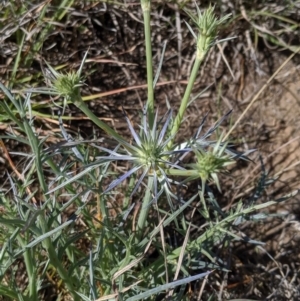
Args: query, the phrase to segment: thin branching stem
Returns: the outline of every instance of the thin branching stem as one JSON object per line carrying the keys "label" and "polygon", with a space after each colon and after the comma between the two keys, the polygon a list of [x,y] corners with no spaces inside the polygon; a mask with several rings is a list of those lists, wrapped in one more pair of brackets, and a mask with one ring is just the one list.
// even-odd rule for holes
{"label": "thin branching stem", "polygon": [[110,127],[105,123],[100,120],[88,107],[83,101],[81,98],[81,96],[78,96],[76,100],[73,102],[86,116],[90,118],[91,122],[92,121],[110,136],[120,140],[123,140],[123,138]]}
{"label": "thin branching stem", "polygon": [[143,199],[142,204],[139,215],[138,219],[137,228],[138,233],[137,238],[137,242],[140,242],[144,233],[144,230],[148,216],[149,211],[150,209],[150,205],[152,197],[152,190],[154,186],[154,179],[153,177],[149,177],[148,179],[147,188]]}
{"label": "thin branching stem", "polygon": [[149,121],[149,125],[151,129],[153,127],[154,119],[154,99],[153,74],[153,70],[152,51],[151,34],[150,21],[150,13],[151,7],[150,0],[141,0],[141,5],[143,13],[144,23],[145,44],[146,48],[146,57],[147,79],[148,96],[147,105],[147,109]]}
{"label": "thin branching stem", "polygon": [[[175,136],[180,126],[185,112],[188,104],[189,100],[199,69],[202,62],[202,60],[196,59],[189,79],[188,84],[186,88],[185,93],[181,102],[180,108],[178,113],[174,121],[174,123],[171,132],[171,136]],[[172,144],[172,142],[170,142],[170,147]]]}

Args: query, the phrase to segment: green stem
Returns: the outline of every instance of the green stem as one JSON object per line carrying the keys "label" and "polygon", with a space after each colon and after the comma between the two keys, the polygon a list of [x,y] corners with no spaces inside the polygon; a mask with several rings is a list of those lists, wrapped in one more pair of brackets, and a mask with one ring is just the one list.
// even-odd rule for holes
{"label": "green stem", "polygon": [[202,179],[202,186],[200,196],[200,200],[203,206],[203,212],[205,216],[204,216],[206,220],[208,220],[211,225],[211,222],[208,208],[207,207],[207,206],[204,194],[205,193],[205,189],[206,181],[205,179]]}
{"label": "green stem", "polygon": [[147,78],[148,96],[147,105],[147,109],[148,115],[149,125],[151,129],[153,128],[154,118],[154,91],[153,82],[152,49],[151,40],[150,17],[150,0],[141,0],[141,6],[143,11],[144,25],[145,40],[146,52],[146,58]]}
{"label": "green stem", "polygon": [[152,197],[152,193],[154,181],[152,177],[149,177],[148,179],[148,183],[146,191],[143,199],[142,204],[140,211],[139,218],[138,216],[137,231],[137,242],[138,244],[141,240],[144,233],[144,229],[146,224],[146,222],[150,208],[150,204]]}
{"label": "green stem", "polygon": [[92,121],[103,130],[110,136],[115,138],[116,140],[121,141],[125,140],[110,127],[105,123],[98,118],[88,107],[82,100],[80,94],[74,102],[73,102],[75,106],[77,106],[86,116],[90,118],[91,122]]}
{"label": "green stem", "polygon": [[[36,264],[34,256],[34,246],[33,249],[25,249],[24,255],[24,259],[29,282],[29,290],[30,300],[34,301],[37,300],[37,294],[36,275]],[[29,241],[28,233],[25,234],[26,239],[26,243],[23,242],[25,242],[21,237],[18,237],[19,242],[21,243],[24,248]]]}
{"label": "green stem", "polygon": [[169,176],[173,176],[180,177],[178,176],[187,177],[195,176],[195,177],[199,175],[199,171],[191,169],[186,169],[180,170],[182,169],[169,168],[164,170],[165,174]]}
{"label": "green stem", "polygon": [[[199,59],[197,55],[188,83],[179,109],[179,111],[174,121],[173,126],[171,130],[171,136],[175,137],[175,135],[179,129],[180,126],[185,112],[188,105],[189,100],[199,69],[203,59]],[[173,139],[168,143],[168,148],[171,148],[173,144]]]}

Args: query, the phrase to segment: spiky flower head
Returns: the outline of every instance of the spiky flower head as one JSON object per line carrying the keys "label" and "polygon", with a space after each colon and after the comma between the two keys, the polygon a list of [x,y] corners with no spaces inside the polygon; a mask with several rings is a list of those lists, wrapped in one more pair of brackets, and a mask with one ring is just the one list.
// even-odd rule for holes
{"label": "spiky flower head", "polygon": [[187,25],[197,42],[197,55],[196,53],[198,59],[202,60],[210,48],[215,44],[220,26],[228,20],[231,15],[229,14],[221,18],[216,18],[214,11],[215,7],[210,5],[202,14],[197,4],[196,6],[197,10],[197,16],[187,11],[188,15],[189,15],[196,26],[198,30],[198,36],[187,23]]}
{"label": "spiky flower head", "polygon": [[59,72],[49,64],[46,61],[47,68],[43,69],[45,80],[47,86],[38,88],[29,89],[28,92],[31,93],[39,93],[56,96],[63,97],[63,113],[68,101],[72,101],[78,107],[82,101],[81,100],[80,88],[83,84],[81,76],[83,67],[87,56],[87,52],[86,52],[79,68],[76,72],[72,71],[67,73],[63,73]]}
{"label": "spiky flower head", "polygon": [[177,153],[183,153],[189,151],[190,149],[181,148],[180,150],[168,150],[167,145],[172,137],[168,137],[168,130],[171,120],[172,112],[171,110],[166,114],[164,124],[162,120],[158,121],[158,112],[156,112],[153,128],[150,128],[146,116],[146,111],[144,111],[139,133],[136,132],[132,126],[130,121],[126,114],[125,115],[126,120],[134,141],[130,144],[122,138],[116,138],[120,145],[119,149],[112,151],[102,147],[97,147],[110,154],[107,156],[97,157],[97,159],[103,162],[114,161],[126,161],[132,163],[132,168],[120,177],[110,183],[110,184],[104,192],[105,193],[111,190],[127,178],[133,174],[141,173],[140,177],[131,193],[131,197],[135,193],[145,178],[149,177],[153,178],[153,200],[156,201],[164,189],[158,190],[159,183],[163,183],[164,186],[168,182],[168,178],[165,171],[169,169],[185,169],[174,163],[172,163],[172,157]]}
{"label": "spiky flower head", "polygon": [[84,57],[79,68],[76,72],[72,71],[65,73],[59,73],[52,67],[47,63],[46,63],[48,67],[47,74],[45,74],[45,78],[52,93],[60,96],[68,100],[70,99],[76,102],[79,97],[80,99],[80,88],[83,84],[81,76],[83,67],[87,56],[87,51]]}
{"label": "spiky flower head", "polygon": [[[204,125],[207,117],[207,115],[204,117],[194,137],[189,142],[181,144],[178,148],[190,149],[195,155],[196,163],[188,164],[186,165],[187,169],[186,171],[187,176],[184,183],[197,179],[201,179],[203,183],[206,183],[209,178],[213,179],[216,184],[218,189],[221,190],[218,178],[218,174],[225,170],[227,166],[233,163],[238,159],[249,161],[247,155],[253,152],[253,149],[248,150],[247,152],[241,153],[230,148],[227,142],[222,141],[223,137],[222,135],[218,140],[210,140],[211,135],[218,129],[222,122],[229,117],[232,111],[229,111],[203,134],[201,134]],[[186,151],[181,158],[181,161],[187,153]],[[184,172],[180,174],[184,176]]]}
{"label": "spiky flower head", "polygon": [[220,138],[211,150],[211,147],[204,151],[204,150],[200,148],[198,149],[194,149],[196,159],[196,163],[191,164],[187,165],[197,173],[198,173],[198,177],[205,183],[209,178],[212,178],[216,184],[219,191],[221,191],[218,176],[219,173],[225,170],[227,166],[232,164],[235,162],[233,157],[226,153],[227,144],[225,142],[222,146]]}
{"label": "spiky flower head", "polygon": [[71,99],[78,96],[80,93],[80,87],[82,86],[82,82],[81,81],[80,76],[77,72],[73,72],[73,71],[63,74],[57,72],[52,68],[50,66],[51,70],[52,76],[51,80],[52,88],[58,95],[67,99]]}
{"label": "spiky flower head", "polygon": [[59,72],[49,64],[46,62],[47,67],[43,71],[45,77],[45,81],[48,87],[34,88],[36,89],[30,89],[29,92],[33,92],[63,97],[66,101],[71,100],[76,103],[80,97],[80,88],[83,84],[82,78],[81,76],[83,67],[87,56],[87,51],[84,57],[78,70],[76,71],[72,71],[65,73]]}

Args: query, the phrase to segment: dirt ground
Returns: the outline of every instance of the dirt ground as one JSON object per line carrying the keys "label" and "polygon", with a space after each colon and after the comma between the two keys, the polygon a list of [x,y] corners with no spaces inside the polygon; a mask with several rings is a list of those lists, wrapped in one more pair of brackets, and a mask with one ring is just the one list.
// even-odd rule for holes
{"label": "dirt ground", "polygon": [[[122,112],[122,106],[133,120],[138,120],[141,107],[146,101],[146,76],[142,16],[138,3],[129,5],[130,9],[125,6],[112,5],[101,3],[79,1],[60,23],[56,24],[46,38],[41,49],[36,53],[31,66],[21,66],[19,78],[24,77],[24,72],[33,75],[40,74],[44,59],[54,66],[63,65],[65,70],[77,69],[84,54],[88,49],[88,58],[84,68],[85,84],[83,91],[84,96],[95,95],[89,105],[97,115],[110,123],[119,132],[128,134],[128,130]],[[256,152],[251,155],[252,164],[237,164],[230,179],[223,179],[224,194],[222,200],[224,208],[228,208],[241,199],[247,199],[253,192],[253,188],[265,169],[269,181],[259,202],[275,199],[299,188],[300,178],[300,58],[299,54],[293,57],[258,98],[232,133],[230,138],[241,150],[256,148]],[[199,96],[189,108],[182,135],[193,135],[205,113],[209,112],[207,127],[232,108],[232,118],[221,127],[226,133],[270,77],[292,52],[286,48],[274,45],[261,32],[255,42],[254,25],[271,31],[277,29],[271,18],[263,18],[250,22],[241,12],[243,7],[223,0],[218,11],[233,13],[236,19],[220,32],[220,38],[236,37],[231,40],[217,46],[210,52],[200,73],[192,95],[196,95],[205,88],[210,87]],[[254,249],[248,245],[236,245],[232,251],[232,265],[230,274],[221,273],[207,284],[209,290],[219,291],[220,301],[232,298],[248,298],[256,300],[300,300],[300,215],[299,194],[275,207],[267,208],[264,212],[283,215],[269,219],[264,223],[246,223],[240,230],[251,238],[265,242],[263,247]],[[164,41],[167,45],[162,68],[155,95],[156,102],[162,112],[166,112],[166,99],[177,111],[192,65],[195,47],[193,39],[184,22],[188,17],[174,1],[156,1],[154,5],[152,19],[153,64],[156,70],[161,58]],[[10,77],[14,60],[16,56],[17,43],[12,21],[5,21],[10,31],[10,35],[4,35],[8,30],[0,32],[0,80],[6,82]],[[65,113],[78,119],[70,123],[66,122],[66,127],[75,131],[80,127],[82,136],[89,137],[93,132],[93,124],[82,117],[75,107],[69,106]],[[36,116],[37,121],[44,131],[59,132],[57,121]],[[283,38],[291,46],[298,46],[300,33],[298,27]],[[35,99],[38,102],[50,104],[41,108],[40,112],[57,114],[59,109],[48,99]],[[35,42],[34,35],[27,37],[21,56],[21,63]],[[27,29],[34,23],[38,13],[37,8],[23,18],[29,21],[23,26]],[[8,163],[4,156],[0,162],[2,181],[6,181],[5,171]],[[280,1],[274,1],[274,5],[267,3],[269,9],[274,11],[283,5]],[[4,122],[0,125],[2,133],[9,131],[9,125]],[[299,23],[300,15],[291,13],[290,18]],[[262,9],[259,2],[253,1],[254,9]],[[22,84],[17,81],[14,90],[22,89]],[[252,5],[246,2],[246,11]],[[97,132],[100,137],[104,134]]]}

